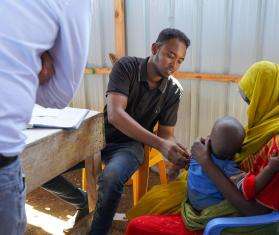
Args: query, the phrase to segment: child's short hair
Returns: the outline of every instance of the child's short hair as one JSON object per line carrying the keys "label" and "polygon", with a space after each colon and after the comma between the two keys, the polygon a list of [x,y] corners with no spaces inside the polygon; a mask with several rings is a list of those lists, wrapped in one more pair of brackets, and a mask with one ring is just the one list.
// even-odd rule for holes
{"label": "child's short hair", "polygon": [[231,159],[236,153],[240,151],[243,142],[245,137],[245,131],[241,123],[236,119],[230,116],[226,116],[216,120],[212,129],[210,136],[212,152],[215,154],[217,158],[222,159]]}

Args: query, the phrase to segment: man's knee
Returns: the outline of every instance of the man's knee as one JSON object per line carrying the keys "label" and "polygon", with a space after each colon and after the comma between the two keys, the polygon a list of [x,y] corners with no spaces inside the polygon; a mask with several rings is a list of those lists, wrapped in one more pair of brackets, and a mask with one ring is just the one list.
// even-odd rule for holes
{"label": "man's knee", "polygon": [[105,170],[101,175],[99,179],[99,185],[101,190],[102,188],[102,191],[111,192],[115,192],[122,193],[122,192],[125,182],[122,178],[120,173],[118,171],[114,170]]}

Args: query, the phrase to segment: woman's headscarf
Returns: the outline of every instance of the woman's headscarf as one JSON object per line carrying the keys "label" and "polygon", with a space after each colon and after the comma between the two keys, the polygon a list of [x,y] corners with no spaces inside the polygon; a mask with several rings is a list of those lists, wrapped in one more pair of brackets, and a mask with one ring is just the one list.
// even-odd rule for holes
{"label": "woman's headscarf", "polygon": [[239,86],[247,98],[249,99],[250,103],[247,110],[248,124],[246,127],[246,135],[242,149],[239,155],[236,156],[236,161],[239,162],[246,160],[249,155],[257,153],[273,136],[279,134],[279,65],[268,61],[262,61],[256,63],[250,67],[239,82]]}

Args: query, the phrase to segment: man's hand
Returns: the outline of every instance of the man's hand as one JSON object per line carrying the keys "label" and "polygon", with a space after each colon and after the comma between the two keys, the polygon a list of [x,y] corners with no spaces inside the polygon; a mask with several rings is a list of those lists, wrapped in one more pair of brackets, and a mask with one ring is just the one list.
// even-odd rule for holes
{"label": "man's hand", "polygon": [[185,168],[187,164],[188,166],[189,160],[189,155],[186,149],[180,144],[170,140],[163,140],[163,144],[162,144],[160,149],[159,150],[168,160],[178,167],[183,168]]}
{"label": "man's hand", "polygon": [[50,54],[46,51],[41,55],[42,67],[42,68],[38,76],[39,78],[39,84],[42,85],[48,82],[51,77],[55,74],[55,68],[54,70],[53,60]]}
{"label": "man's hand", "polygon": [[277,156],[272,156],[269,161],[267,166],[274,175],[275,173],[279,172],[279,157]]}
{"label": "man's hand", "polygon": [[175,180],[178,176],[180,172],[180,167],[176,166],[177,165],[172,165],[168,170],[168,180],[171,181]]}
{"label": "man's hand", "polygon": [[209,138],[205,139],[201,138],[201,139],[195,141],[191,147],[191,154],[194,159],[201,165],[206,164],[206,162],[210,161],[210,140]]}

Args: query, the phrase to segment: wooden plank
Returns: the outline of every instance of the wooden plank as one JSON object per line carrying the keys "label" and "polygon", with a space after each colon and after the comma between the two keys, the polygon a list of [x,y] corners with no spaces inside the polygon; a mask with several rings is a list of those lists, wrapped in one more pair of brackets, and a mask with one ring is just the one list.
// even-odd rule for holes
{"label": "wooden plank", "polygon": [[[103,118],[103,114],[99,113],[88,118],[78,130],[69,131],[63,130],[31,130],[25,131],[25,134],[29,135],[37,131],[38,135],[34,138],[29,138],[29,140],[26,148],[23,152],[21,158],[23,168],[26,176],[27,192],[28,193],[60,174],[69,169],[78,163],[93,156],[99,152],[104,147]],[[52,132],[47,135],[42,135],[43,132],[47,133]]]}
{"label": "wooden plank", "polygon": [[[232,82],[236,83],[241,79],[241,75],[234,75],[218,74],[198,73],[187,72],[181,71],[179,71],[174,74],[174,76],[178,79],[196,79],[213,81],[226,82]],[[111,68],[107,68],[103,67],[105,68],[88,68],[86,69],[85,74],[94,74],[103,75],[107,74],[107,75],[111,72]]]}
{"label": "wooden plank", "polygon": [[85,71],[85,75],[90,75],[94,74],[99,75],[106,75],[110,73],[111,72],[111,68],[107,68],[105,67],[101,68],[95,67],[97,68],[86,68]]}
{"label": "wooden plank", "polygon": [[121,57],[125,55],[126,51],[125,44],[126,44],[125,37],[125,17],[124,0],[116,0],[114,1],[115,7],[115,48],[116,56]]}
{"label": "wooden plank", "polygon": [[185,72],[181,72],[179,71],[174,74],[174,76],[178,79],[197,79],[214,81],[225,82],[237,82],[240,80],[241,76],[239,75],[235,75],[217,74],[199,73]]}

